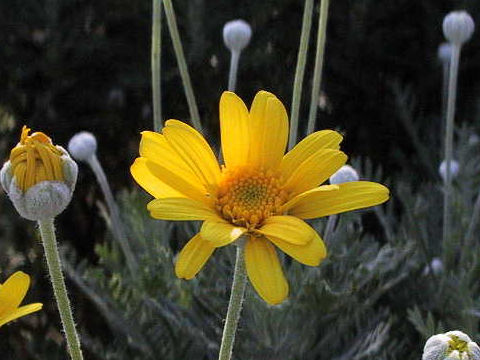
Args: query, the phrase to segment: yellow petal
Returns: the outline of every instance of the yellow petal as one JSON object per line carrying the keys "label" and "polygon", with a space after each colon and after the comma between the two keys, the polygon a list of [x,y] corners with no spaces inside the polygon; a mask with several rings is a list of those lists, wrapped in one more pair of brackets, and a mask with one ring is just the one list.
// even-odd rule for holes
{"label": "yellow petal", "polygon": [[259,295],[269,304],[274,305],[281,303],[288,295],[289,286],[285,277],[274,246],[264,237],[255,237],[251,236],[248,240],[245,246],[245,260],[247,273],[251,283]]}
{"label": "yellow petal", "polygon": [[165,220],[205,220],[209,219],[218,221],[219,217],[213,209],[201,202],[186,198],[166,198],[164,199],[155,199],[148,203],[147,208],[150,212],[150,214],[153,218]]}
{"label": "yellow petal", "polygon": [[170,145],[183,160],[194,174],[200,179],[207,188],[217,185],[220,175],[220,168],[212,150],[201,134],[188,125],[177,120],[168,120],[163,130],[163,134]]}
{"label": "yellow petal", "polygon": [[330,130],[321,130],[313,133],[306,137],[296,145],[283,157],[281,164],[281,173],[284,178],[289,178],[293,172],[295,172],[300,165],[302,163],[308,158],[319,150],[322,149],[332,149],[337,150],[339,149],[339,145],[343,138],[338,132]]}
{"label": "yellow petal", "polygon": [[249,164],[265,169],[278,169],[286,147],[288,135],[288,116],[282,103],[271,93],[264,91],[259,91],[255,97],[251,107],[249,119],[249,132],[250,136],[249,145]]}
{"label": "yellow petal", "polygon": [[177,277],[189,280],[196,276],[197,274],[203,267],[213,253],[215,249],[210,242],[206,241],[198,234],[197,234],[185,245],[179,254],[177,260],[175,267],[175,272]]}
{"label": "yellow petal", "polygon": [[201,235],[203,239],[208,242],[215,247],[219,247],[227,245],[235,241],[247,231],[247,229],[240,227],[235,226],[225,221],[210,221],[206,220],[202,225],[201,230]]}
{"label": "yellow petal", "polygon": [[15,309],[7,314],[3,315],[0,319],[0,327],[9,322],[29,314],[40,310],[43,306],[43,304],[39,303],[34,303],[32,304],[26,305]]}
{"label": "yellow petal", "polygon": [[338,150],[326,149],[320,149],[298,164],[296,170],[290,173],[289,177],[285,179],[285,189],[293,196],[304,192],[322,184],[324,182],[342,166],[346,163],[347,157],[344,153]]}
{"label": "yellow petal", "polygon": [[326,257],[327,251],[324,243],[318,234],[315,231],[315,235],[313,238],[308,244],[304,245],[296,245],[285,241],[281,239],[270,236],[267,238],[271,241],[284,252],[296,260],[303,264],[311,266],[318,266],[322,260]]}
{"label": "yellow petal", "polygon": [[302,220],[293,216],[271,216],[264,221],[264,224],[257,232],[262,234],[268,237],[272,236],[281,239],[286,242],[297,245],[304,245],[310,242],[316,234],[315,230]]}
{"label": "yellow petal", "polygon": [[[167,188],[170,188],[182,194],[180,197],[187,197],[207,204],[211,204],[213,200],[205,188],[194,176],[190,176],[176,172],[175,169],[165,167],[149,160],[140,160],[141,167],[140,172],[132,173],[135,180],[148,191],[154,189],[162,194],[174,193]],[[168,186],[164,187],[158,183],[151,182],[152,178],[157,178],[162,183]],[[138,168],[134,168],[134,170],[139,170]],[[161,186],[162,191],[159,191]]]}
{"label": "yellow petal", "polygon": [[147,158],[137,158],[130,168],[130,171],[133,177],[138,184],[149,193],[156,198],[177,197],[184,197],[185,195],[174,189],[163,182],[151,172],[147,165]]}
{"label": "yellow petal", "polygon": [[0,318],[5,316],[14,310],[19,306],[26,294],[30,285],[30,276],[20,271],[17,271],[8,278],[5,283],[1,286],[0,291]]}
{"label": "yellow petal", "polygon": [[237,95],[232,92],[224,92],[221,97],[219,107],[222,151],[225,164],[229,168],[245,165],[248,159],[249,143],[249,113],[244,103]]}
{"label": "yellow petal", "polygon": [[389,189],[378,183],[362,181],[351,182],[327,186],[321,186],[301,194],[289,201],[283,206],[283,210],[294,216],[306,219],[316,218],[377,205],[386,201],[389,197]]}

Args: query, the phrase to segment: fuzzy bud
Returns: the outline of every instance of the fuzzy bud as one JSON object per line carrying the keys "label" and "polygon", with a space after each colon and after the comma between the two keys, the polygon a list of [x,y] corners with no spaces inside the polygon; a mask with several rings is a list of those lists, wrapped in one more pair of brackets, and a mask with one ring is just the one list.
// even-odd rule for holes
{"label": "fuzzy bud", "polygon": [[444,334],[438,334],[431,337],[426,342],[423,353],[422,360],[480,360],[480,349],[476,343],[472,341],[468,335],[460,331],[451,331]]}
{"label": "fuzzy bud", "polygon": [[21,216],[27,219],[35,221],[53,218],[62,212],[70,202],[76,182],[78,171],[77,165],[71,158],[66,150],[59,146],[53,145],[50,138],[40,131],[29,135],[30,129],[23,126],[20,142],[11,151],[9,160],[5,163],[0,171],[0,183]]}
{"label": "fuzzy bud", "polygon": [[450,62],[452,51],[452,47],[450,43],[446,42],[444,42],[438,47],[438,51],[437,56],[438,54],[438,58],[443,64],[447,64]]}
{"label": "fuzzy bud", "polygon": [[[450,174],[452,179],[456,177],[458,175],[459,171],[459,163],[455,160],[452,159],[450,163]],[[446,177],[447,165],[446,160],[442,161],[439,167],[439,173],[444,182],[446,181]]]}
{"label": "fuzzy bud", "polygon": [[239,52],[243,50],[249,43],[252,34],[252,30],[250,26],[246,21],[242,20],[235,20],[227,22],[224,26],[223,31],[223,37],[225,45],[233,52]]}
{"label": "fuzzy bud", "polygon": [[456,45],[461,45],[470,39],[474,31],[475,27],[474,21],[470,15],[465,11],[453,11],[446,15],[443,21],[443,30],[445,38],[452,43]]}
{"label": "fuzzy bud", "polygon": [[95,137],[92,133],[88,132],[79,132],[71,138],[68,145],[68,149],[72,157],[76,160],[86,162],[94,156],[97,150],[97,142]]}
{"label": "fuzzy bud", "polygon": [[357,172],[352,166],[348,165],[344,165],[336,172],[329,179],[331,184],[341,184],[341,183],[357,181],[359,180],[359,177]]}

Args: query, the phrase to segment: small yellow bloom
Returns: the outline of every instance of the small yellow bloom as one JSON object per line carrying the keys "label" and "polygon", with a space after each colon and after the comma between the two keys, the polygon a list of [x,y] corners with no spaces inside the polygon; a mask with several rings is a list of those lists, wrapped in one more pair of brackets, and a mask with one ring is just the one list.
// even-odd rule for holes
{"label": "small yellow bloom", "polygon": [[40,310],[44,305],[40,303],[36,303],[20,306],[27,292],[30,285],[30,276],[20,271],[18,271],[9,277],[4,284],[0,285],[0,327],[9,322],[21,317]]}
{"label": "small yellow bloom", "polygon": [[275,247],[304,264],[316,267],[326,255],[325,245],[317,232],[303,220],[330,215],[380,204],[389,198],[389,190],[381,184],[362,181],[320,186],[347,161],[347,156],[338,149],[343,136],[332,130],[319,131],[309,135],[285,155],[288,133],[288,116],[282,103],[271,93],[260,91],[256,96],[249,112],[241,99],[232,92],[224,92],[220,101],[220,116],[222,151],[225,164],[220,167],[212,150],[201,134],[186,124],[176,120],[168,120],[161,134],[148,131],[143,132],[140,147],[140,155],[131,167],[132,176],[143,188],[156,198],[147,205],[152,217],[167,220],[204,220],[201,231],[190,240],[180,252],[176,265],[176,273],[179,278],[191,279],[198,273],[216,248],[232,243],[242,236],[246,235],[245,258],[248,277],[259,295],[270,304],[279,304],[288,296],[288,286]]}

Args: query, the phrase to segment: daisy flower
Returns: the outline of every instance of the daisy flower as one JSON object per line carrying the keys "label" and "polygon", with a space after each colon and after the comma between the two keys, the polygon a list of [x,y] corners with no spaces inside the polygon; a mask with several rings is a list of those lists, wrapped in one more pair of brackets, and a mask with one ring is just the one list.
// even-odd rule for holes
{"label": "daisy flower", "polygon": [[285,155],[288,135],[288,115],[281,101],[270,92],[260,91],[255,97],[249,112],[243,101],[232,92],[223,92],[220,101],[221,144],[224,164],[219,164],[213,151],[201,134],[183,122],[176,120],[168,120],[161,134],[144,130],[140,144],[140,155],[131,167],[131,173],[138,184],[155,197],[147,206],[152,217],[165,220],[204,220],[200,231],[181,249],[175,268],[178,278],[193,279],[216,249],[233,243],[241,238],[245,238],[245,264],[249,280],[259,295],[269,304],[280,304],[288,295],[288,285],[276,250],[282,251],[305,265],[316,266],[326,257],[326,248],[320,236],[305,220],[376,205],[388,200],[389,192],[385,186],[372,182],[358,181],[335,185],[321,185],[346,162],[347,156],[338,148],[343,136],[332,130],[318,131],[308,136]]}

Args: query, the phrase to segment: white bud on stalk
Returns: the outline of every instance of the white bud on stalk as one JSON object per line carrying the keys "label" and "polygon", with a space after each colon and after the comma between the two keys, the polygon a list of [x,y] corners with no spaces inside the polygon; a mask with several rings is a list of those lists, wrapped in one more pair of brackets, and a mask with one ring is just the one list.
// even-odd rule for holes
{"label": "white bud on stalk", "polygon": [[329,179],[331,184],[339,184],[347,182],[357,181],[359,180],[359,176],[357,172],[352,166],[348,165],[344,165],[336,172]]}
{"label": "white bud on stalk", "polygon": [[[459,171],[459,163],[455,160],[451,160],[450,165],[450,171],[451,177],[452,179],[456,177],[458,175]],[[445,183],[446,179],[447,173],[446,175],[447,168],[447,164],[445,160],[443,160],[440,165],[438,170],[440,175]]]}
{"label": "white bud on stalk", "polygon": [[69,151],[73,158],[79,161],[87,162],[96,154],[97,148],[97,142],[95,137],[92,133],[88,132],[79,132],[70,139],[68,146]]}
{"label": "white bud on stalk", "polygon": [[227,22],[224,26],[223,31],[223,37],[225,45],[233,52],[239,52],[243,50],[249,43],[252,34],[252,30],[250,26],[246,21],[242,20],[235,20]]}
{"label": "white bud on stalk", "polygon": [[474,31],[475,27],[474,21],[470,15],[465,11],[453,11],[446,15],[443,21],[443,30],[445,38],[453,44],[457,45],[461,45],[470,39]]}

